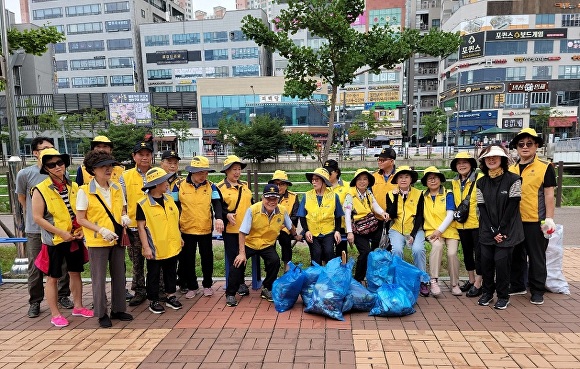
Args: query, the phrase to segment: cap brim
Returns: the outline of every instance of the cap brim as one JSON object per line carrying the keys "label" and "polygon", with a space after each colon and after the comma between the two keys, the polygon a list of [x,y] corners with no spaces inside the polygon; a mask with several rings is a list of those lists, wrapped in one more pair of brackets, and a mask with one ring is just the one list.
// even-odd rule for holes
{"label": "cap brim", "polygon": [[111,165],[114,166],[120,166],[121,164],[115,160],[111,159],[110,159],[108,160],[107,160],[94,164],[93,167],[94,168]]}
{"label": "cap brim", "polygon": [[239,164],[241,165],[241,169],[244,169],[247,165],[246,163],[236,162],[231,162],[233,163],[229,163],[226,167],[225,165],[220,171],[221,173],[225,173],[233,164]]}
{"label": "cap brim", "polygon": [[399,175],[402,174],[409,174],[411,177],[411,184],[417,182],[418,178],[418,173],[414,171],[404,170],[403,170],[392,176],[391,183],[393,184],[397,184],[397,180]]}
{"label": "cap brim", "polygon": [[210,168],[202,168],[190,166],[186,166],[184,170],[190,173],[196,173],[204,171],[211,172],[215,172],[215,170]]}
{"label": "cap brim", "polygon": [[278,194],[263,194],[263,197],[265,198],[274,197],[278,198],[282,197]]}
{"label": "cap brim", "polygon": [[42,166],[39,172],[42,174],[48,175],[49,174],[48,172],[44,170],[44,166],[45,158],[49,158],[57,156],[61,158],[65,163],[65,168],[69,167],[71,162],[70,159],[70,155],[65,153],[66,154],[54,155],[47,155],[43,156],[43,161]]}
{"label": "cap brim", "polygon": [[152,181],[147,183],[146,185],[142,187],[142,191],[149,190],[166,181],[169,181],[172,177],[176,176],[176,173],[167,173],[167,174]]}
{"label": "cap brim", "polygon": [[356,185],[356,180],[360,175],[365,174],[367,175],[368,179],[369,182],[368,187],[372,187],[375,183],[375,179],[371,172],[363,172],[361,173],[360,173],[350,181],[350,187],[355,187]]}
{"label": "cap brim", "polygon": [[471,168],[472,170],[476,168],[477,168],[477,163],[476,159],[472,158],[459,158],[461,159],[456,158],[452,160],[450,164],[450,168],[453,172],[457,172],[457,164],[458,160],[467,160],[470,162]]}
{"label": "cap brim", "polygon": [[310,172],[309,172],[305,174],[308,181],[311,182],[314,175],[322,179],[325,183],[327,187],[331,187],[332,186],[331,182],[327,179],[323,177],[316,173]]}
{"label": "cap brim", "polygon": [[428,174],[436,174],[439,178],[441,183],[447,182],[446,181],[446,179],[443,173],[439,173],[429,172],[430,173],[426,173],[421,179],[421,183],[425,186],[427,186],[426,181],[427,183],[427,178]]}
{"label": "cap brim", "polygon": [[162,160],[173,158],[178,159],[176,160],[180,160],[182,159],[178,156],[172,156],[174,155],[162,158]]}

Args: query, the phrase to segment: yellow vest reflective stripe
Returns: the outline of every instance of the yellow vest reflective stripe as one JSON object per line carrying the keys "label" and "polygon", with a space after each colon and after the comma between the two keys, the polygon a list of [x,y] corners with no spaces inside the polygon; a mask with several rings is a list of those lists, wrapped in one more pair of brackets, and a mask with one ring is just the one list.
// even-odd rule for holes
{"label": "yellow vest reflective stripe", "polygon": [[[121,176],[124,172],[125,170],[123,166],[114,166],[112,172],[111,177],[111,181],[118,183]],[[83,178],[83,184],[85,185],[89,183],[91,179],[95,178],[87,172],[85,167],[83,164],[81,167]]]}
{"label": "yellow vest reflective stripe", "polygon": [[[113,223],[102,205],[96,197],[97,189],[95,182],[91,182],[80,187],[87,194],[88,202],[88,207],[86,213],[87,220],[100,227],[104,227],[112,231],[115,231]],[[119,183],[112,183],[110,187],[110,193],[112,206],[109,209],[118,224],[121,224],[121,220],[123,205],[123,193]],[[112,247],[116,242],[107,242],[99,233],[88,228],[83,227],[86,244],[89,247]],[[108,206],[102,195],[98,196],[103,200],[104,204]],[[118,236],[121,237],[120,233]]]}
{"label": "yellow vest reflective stripe", "polygon": [[[384,210],[386,209],[386,196],[392,193],[392,191],[396,189],[397,185],[390,182],[392,175],[389,177],[389,181],[385,181],[384,176],[377,171],[372,174],[375,179],[375,183],[372,187],[372,191],[375,198],[379,206]],[[377,218],[382,219],[378,216],[377,214]]]}
{"label": "yellow vest reflective stripe", "polygon": [[314,236],[325,235],[334,231],[335,226],[336,195],[331,188],[327,188],[323,196],[321,204],[319,207],[315,190],[313,189],[306,192],[305,209],[307,211],[306,218],[309,230]]}
{"label": "yellow vest reflective stripe", "polygon": [[362,201],[359,197],[356,187],[352,187],[349,192],[353,199],[353,220],[358,220],[362,218],[373,211],[372,206],[372,198],[368,191],[367,192],[365,197]]}
{"label": "yellow vest reflective stripe", "polygon": [[[446,201],[447,191],[442,187],[437,195],[436,194],[434,201],[427,190],[424,196],[424,227],[425,235],[428,236],[432,234],[442,223],[446,216]],[[457,230],[452,224],[443,232],[442,237],[446,238],[459,239]]]}
{"label": "yellow vest reflective stripe", "polygon": [[[458,229],[475,229],[479,227],[478,212],[477,206],[476,185],[474,187],[471,193],[470,202],[470,207],[468,219],[465,223],[459,223],[453,220],[452,226],[454,226]],[[454,202],[456,207],[460,204],[462,200],[466,198],[469,192],[472,183],[469,178],[465,184],[465,185],[462,193],[461,188],[461,181],[457,178],[452,180],[452,190],[454,197]],[[477,173],[476,182],[479,178],[483,177],[483,173]]]}
{"label": "yellow vest reflective stripe", "polygon": [[[297,201],[297,196],[294,192],[288,191],[287,190],[288,196],[286,197],[282,197],[279,203],[279,205],[285,206],[284,207],[288,210],[289,216],[293,214],[290,214],[292,210],[296,201]],[[283,231],[289,235],[290,231],[284,227],[282,230]]]}
{"label": "yellow vest reflective stripe", "polygon": [[197,188],[191,183],[183,181],[179,188],[179,200],[181,204],[180,228],[183,233],[195,235],[206,235],[212,233],[212,208],[211,203],[212,191],[211,182],[209,181]]}
{"label": "yellow vest reflective stripe", "polygon": [[[71,232],[72,230],[72,220],[68,208],[55,187],[50,176],[34,187],[41,193],[46,205],[46,209],[44,217],[46,220],[57,228]],[[53,234],[41,228],[41,236],[42,242],[48,245],[57,245],[64,242],[64,241],[59,235]],[[76,211],[76,200],[78,189],[78,185],[73,182],[71,184],[67,185],[69,201],[74,213]]]}
{"label": "yellow vest reflective stripe", "polygon": [[153,258],[156,260],[166,259],[177,255],[181,250],[181,233],[179,230],[179,211],[174,201],[169,194],[163,194],[164,200],[164,208],[160,205],[149,195],[141,198],[138,202],[144,213],[146,220],[146,230],[148,241],[153,253]]}
{"label": "yellow vest reflective stripe", "polygon": [[[407,197],[406,201],[403,201],[403,197],[399,194],[397,213],[397,217],[393,221],[391,228],[404,235],[410,234],[413,229],[414,221],[417,212],[417,208],[422,192],[414,187],[411,187]],[[394,195],[391,190],[388,195],[392,203],[394,200]]]}
{"label": "yellow vest reflective stripe", "polygon": [[236,186],[231,186],[222,179],[217,185],[228,208],[227,210],[232,211],[235,207],[239,195],[238,186],[243,186],[242,188],[240,200],[236,212],[236,224],[234,225],[228,222],[226,229],[226,233],[238,233],[246,211],[251,205],[253,196],[246,182],[240,181],[240,185]]}
{"label": "yellow vest reflective stripe", "polygon": [[144,185],[144,180],[137,168],[133,168],[128,170],[123,173],[123,177],[125,185],[127,204],[127,214],[132,221],[129,227],[133,228],[137,227],[136,216],[136,212],[137,202],[144,196],[144,192],[141,190]]}
{"label": "yellow vest reflective stripe", "polygon": [[522,188],[520,206],[522,221],[527,222],[538,222],[546,218],[546,212],[543,183],[546,171],[551,164],[541,160],[536,156],[533,161],[525,167],[522,173],[520,173],[519,164],[517,163],[509,167],[510,171],[522,177]]}
{"label": "yellow vest reflective stripe", "polygon": [[250,232],[245,239],[246,246],[256,250],[260,250],[273,245],[275,243],[280,231],[284,226],[284,214],[286,213],[286,209],[283,205],[278,205],[277,209],[270,219],[262,210],[263,202],[259,202],[250,206],[252,216],[252,220]]}

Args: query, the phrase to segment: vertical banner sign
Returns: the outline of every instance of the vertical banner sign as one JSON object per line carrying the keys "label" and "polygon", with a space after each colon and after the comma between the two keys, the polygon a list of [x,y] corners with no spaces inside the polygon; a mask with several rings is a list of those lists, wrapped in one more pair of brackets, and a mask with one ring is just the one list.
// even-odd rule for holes
{"label": "vertical banner sign", "polygon": [[459,55],[459,59],[462,60],[476,58],[484,56],[484,51],[485,35],[484,31],[472,34],[461,36],[461,42]]}

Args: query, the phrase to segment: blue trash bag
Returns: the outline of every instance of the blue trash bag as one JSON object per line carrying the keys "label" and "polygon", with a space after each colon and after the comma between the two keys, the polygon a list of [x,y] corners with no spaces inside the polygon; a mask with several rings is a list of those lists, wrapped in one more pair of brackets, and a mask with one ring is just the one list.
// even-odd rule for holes
{"label": "blue trash bag", "polygon": [[302,288],[300,293],[304,306],[307,307],[310,303],[312,296],[315,284],[319,277],[320,273],[324,268],[313,261],[312,263],[313,265],[302,271],[303,276],[304,274]]}
{"label": "blue trash bag", "polygon": [[276,311],[281,312],[287,311],[293,307],[297,300],[302,288],[305,276],[301,268],[302,263],[297,266],[290,261],[288,265],[290,269],[273,283],[272,294]]}
{"label": "blue trash bag", "polygon": [[419,294],[421,282],[429,281],[429,276],[424,272],[413,265],[403,260],[398,256],[393,256],[392,261],[388,270],[388,279],[390,284],[396,284],[406,290],[413,306],[415,304]]}
{"label": "blue trash bag", "polygon": [[359,311],[369,311],[375,306],[376,295],[367,290],[361,283],[353,279],[352,278],[350,286],[350,292],[347,296],[343,308],[343,312],[352,310]]}
{"label": "blue trash bag", "polygon": [[368,290],[372,293],[376,293],[379,287],[384,283],[392,283],[392,281],[387,280],[388,276],[388,270],[391,264],[393,256],[390,252],[384,249],[378,248],[369,253],[368,257],[366,277]]}
{"label": "blue trash bag", "polygon": [[370,311],[369,316],[380,316],[395,317],[409,315],[415,313],[413,306],[414,304],[409,298],[409,293],[405,288],[396,284],[383,284],[378,290],[375,305]]}
{"label": "blue trash bag", "polygon": [[329,262],[323,270],[321,271],[317,281],[314,286],[312,297],[309,304],[304,311],[308,313],[312,313],[324,315],[342,321],[344,318],[342,313],[346,297],[349,293],[352,276],[352,271],[354,264],[354,259],[350,259],[346,264],[339,263],[341,258],[337,258],[339,262]]}

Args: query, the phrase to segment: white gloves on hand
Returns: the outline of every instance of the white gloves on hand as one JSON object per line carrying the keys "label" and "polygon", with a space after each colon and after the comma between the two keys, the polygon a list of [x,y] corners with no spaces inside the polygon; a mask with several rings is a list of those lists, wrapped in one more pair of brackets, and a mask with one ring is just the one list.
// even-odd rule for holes
{"label": "white gloves on hand", "polygon": [[114,240],[118,239],[118,235],[112,231],[104,227],[101,227],[99,231],[99,235],[100,233],[104,239],[110,242],[114,241]]}
{"label": "white gloves on hand", "polygon": [[551,218],[546,218],[544,222],[544,224],[549,228],[547,229],[551,232],[555,231],[555,228],[556,226],[553,219]]}
{"label": "white gloves on hand", "polygon": [[121,220],[121,225],[124,227],[126,227],[130,225],[131,224],[131,220],[129,216],[127,215],[122,215]]}

